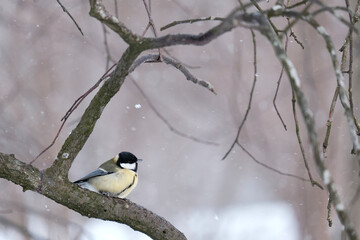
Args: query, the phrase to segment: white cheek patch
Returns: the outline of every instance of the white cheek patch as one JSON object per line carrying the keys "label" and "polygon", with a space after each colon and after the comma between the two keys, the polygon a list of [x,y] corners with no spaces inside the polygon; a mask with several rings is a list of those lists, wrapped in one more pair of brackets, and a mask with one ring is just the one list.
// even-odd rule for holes
{"label": "white cheek patch", "polygon": [[125,169],[135,170],[136,166],[136,163],[120,163],[120,166]]}

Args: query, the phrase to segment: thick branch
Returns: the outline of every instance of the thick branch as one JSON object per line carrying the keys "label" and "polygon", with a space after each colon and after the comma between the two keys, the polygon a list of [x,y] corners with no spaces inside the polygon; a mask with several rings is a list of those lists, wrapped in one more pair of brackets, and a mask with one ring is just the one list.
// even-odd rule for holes
{"label": "thick branch", "polygon": [[167,35],[162,37],[156,38],[144,38],[141,43],[144,49],[149,49],[158,48],[176,45],[204,45],[210,42],[216,38],[238,26],[255,29],[260,29],[263,25],[261,22],[260,13],[257,12],[253,13],[244,13],[239,7],[230,13],[220,24],[203,33],[196,35],[187,34]]}
{"label": "thick branch", "polygon": [[[268,38],[274,50],[277,57],[281,62],[284,67],[293,88],[307,128],[308,135],[312,149],[314,158],[319,174],[322,178],[332,199],[336,212],[348,235],[351,240],[358,239],[358,235],[349,217],[349,213],[342,203],[339,195],[332,178],[330,172],[326,167],[323,157],[320,153],[318,143],[315,121],[312,112],[308,106],[305,96],[300,87],[300,80],[295,67],[291,61],[287,56],[276,33],[272,29],[268,23],[266,28],[263,28],[261,32]],[[338,71],[336,70],[336,74],[338,75]]]}
{"label": "thick branch", "polygon": [[59,153],[55,162],[47,171],[50,171],[62,178],[67,179],[68,173],[69,170],[73,161],[86,142],[92,131],[103,110],[112,97],[118,92],[128,73],[128,70],[139,54],[139,50],[129,47],[124,53],[111,76],[103,85],[93,99],[84,113],[79,123],[66,140]]}
{"label": "thick branch", "polygon": [[93,17],[94,17],[107,26],[115,32],[126,42],[130,45],[138,41],[140,37],[137,35],[131,32],[131,30],[126,27],[117,17],[113,16],[107,11],[102,3],[102,0],[90,0],[90,6],[91,8],[89,14]]}
{"label": "thick branch", "polygon": [[163,218],[144,208],[128,200],[104,196],[81,188],[65,179],[59,178],[50,171],[43,172],[32,166],[22,162],[11,155],[0,153],[0,177],[8,180],[20,186],[25,190],[30,190],[41,194],[85,216],[100,219],[113,221],[125,224],[129,226],[135,230],[140,231],[148,235],[154,239],[175,239],[186,239],[184,235]]}
{"label": "thick branch", "polygon": [[6,154],[0,153],[0,178],[3,178],[23,187],[23,191],[30,190],[34,191],[41,188],[41,172],[36,168],[32,166],[17,160],[13,154]]}
{"label": "thick branch", "polygon": [[[205,45],[221,35],[239,26],[258,30],[268,38],[275,51],[277,57],[283,65],[292,85],[306,125],[316,165],[329,192],[340,220],[351,239],[358,239],[357,233],[349,219],[349,214],[342,204],[330,174],[324,163],[323,158],[319,151],[317,136],[313,115],[307,104],[305,97],[300,87],[300,81],[295,68],[282,47],[277,35],[270,26],[266,17],[260,13],[245,13],[238,8],[233,11],[218,25],[204,33],[196,35],[182,34],[172,35],[156,38],[143,38],[133,33],[115,17],[108,13],[100,0],[90,0],[90,15],[96,18],[117,33],[126,42],[130,45],[123,55],[112,75],[104,84],[88,106],[79,123],[66,140],[53,165],[44,171],[39,170],[18,160],[13,156],[0,153],[0,177],[7,179],[23,187],[24,190],[32,190],[50,198],[57,202],[86,216],[115,221],[126,224],[135,229],[143,232],[155,239],[185,239],[184,235],[163,219],[149,211],[127,200],[106,197],[80,188],[68,181],[67,175],[73,161],[89,137],[104,108],[110,100],[119,90],[129,71],[131,65],[143,50],[169,46],[190,44],[197,45]],[[347,115],[351,133],[353,123],[350,118],[348,102],[343,86],[342,76],[338,69],[335,52],[330,50],[340,90],[340,99]],[[278,6],[267,12],[268,16],[278,16],[287,14],[288,17],[297,16],[296,12],[285,12]],[[355,135],[352,134],[356,152],[360,157],[360,148]],[[318,31],[326,39],[323,29],[317,26]],[[332,47],[330,41],[326,41],[329,49]]]}
{"label": "thick branch", "polygon": [[117,33],[118,33],[121,38],[130,45],[136,45],[139,51],[177,45],[204,45],[210,42],[216,38],[238,26],[242,26],[248,28],[257,29],[262,28],[263,24],[261,21],[260,13],[256,12],[252,13],[246,13],[240,8],[235,9],[218,25],[210,29],[204,33],[196,34],[198,35],[186,34],[166,35],[166,36],[155,38],[144,38],[133,33],[121,22],[116,17],[109,14],[102,3],[102,0],[90,0],[90,7],[91,5],[90,15],[96,18]]}

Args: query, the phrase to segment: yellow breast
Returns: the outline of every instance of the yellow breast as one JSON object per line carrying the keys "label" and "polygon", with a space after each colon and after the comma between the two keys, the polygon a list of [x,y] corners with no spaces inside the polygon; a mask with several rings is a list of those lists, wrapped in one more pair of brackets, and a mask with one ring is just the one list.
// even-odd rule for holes
{"label": "yellow breast", "polygon": [[126,169],[121,169],[120,171],[110,174],[89,179],[89,183],[99,192],[113,197],[125,198],[137,185],[138,179],[137,173],[133,171]]}

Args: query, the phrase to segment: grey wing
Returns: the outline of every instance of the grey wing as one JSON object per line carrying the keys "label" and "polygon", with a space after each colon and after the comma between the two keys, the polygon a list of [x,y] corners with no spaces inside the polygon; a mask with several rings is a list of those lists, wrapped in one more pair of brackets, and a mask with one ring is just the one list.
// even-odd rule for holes
{"label": "grey wing", "polygon": [[112,173],[114,172],[109,172],[103,169],[100,168],[88,174],[82,178],[74,182],[75,183],[79,183],[87,181],[88,179],[100,176],[107,175]]}

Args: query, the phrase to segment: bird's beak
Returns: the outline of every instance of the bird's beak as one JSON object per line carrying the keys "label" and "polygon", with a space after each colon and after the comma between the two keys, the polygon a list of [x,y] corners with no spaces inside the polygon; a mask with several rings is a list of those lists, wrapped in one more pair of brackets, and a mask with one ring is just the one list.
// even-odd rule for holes
{"label": "bird's beak", "polygon": [[137,162],[139,162],[143,161],[143,159],[137,159]]}

